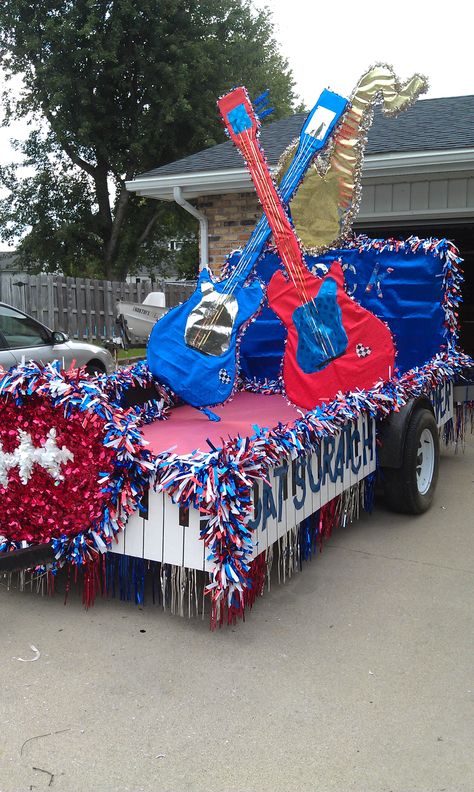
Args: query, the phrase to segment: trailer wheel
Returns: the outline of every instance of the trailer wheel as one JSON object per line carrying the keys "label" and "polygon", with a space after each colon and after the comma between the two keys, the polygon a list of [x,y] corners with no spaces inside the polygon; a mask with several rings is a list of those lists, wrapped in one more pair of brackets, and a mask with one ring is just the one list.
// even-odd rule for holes
{"label": "trailer wheel", "polygon": [[92,376],[99,374],[105,373],[105,366],[101,361],[97,360],[92,360],[87,363],[85,367],[86,373]]}
{"label": "trailer wheel", "polygon": [[433,499],[438,477],[439,463],[439,441],[438,428],[434,417],[430,410],[424,408],[414,409],[410,418],[406,433],[403,454],[403,463],[401,468],[384,468],[383,473],[386,503],[393,511],[412,514],[420,514],[426,511],[431,505]]}

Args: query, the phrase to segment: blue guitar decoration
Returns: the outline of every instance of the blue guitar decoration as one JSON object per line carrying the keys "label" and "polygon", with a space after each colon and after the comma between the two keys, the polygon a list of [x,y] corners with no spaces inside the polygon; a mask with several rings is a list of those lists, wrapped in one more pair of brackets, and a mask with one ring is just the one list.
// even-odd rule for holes
{"label": "blue guitar decoration", "polygon": [[[219,404],[231,397],[237,374],[237,340],[262,303],[264,293],[260,281],[247,282],[270,237],[271,230],[265,213],[256,226],[236,265],[227,278],[217,282],[206,268],[201,271],[195,292],[187,301],[168,312],[154,326],[148,343],[147,359],[150,370],[155,378],[168,386],[186,402],[198,408]],[[347,105],[347,99],[325,89],[306,120],[301,132],[297,151],[280,185],[280,194],[284,205],[289,203],[316,153],[324,147],[334,127],[341,117]],[[251,175],[255,179],[262,179],[262,174],[268,175],[268,168],[256,135],[260,125],[244,88],[236,89],[219,101],[220,110],[225,106],[224,120],[231,137],[245,155],[250,169],[251,160],[258,164],[257,173]]]}
{"label": "blue guitar decoration", "polygon": [[[343,326],[341,309],[337,301],[337,283],[333,278],[327,277],[323,282],[316,297],[310,302],[295,309],[292,319],[298,334],[298,343],[296,355],[297,362],[304,373],[311,374],[323,368],[329,363],[345,353],[348,345],[348,338]],[[324,339],[324,343],[320,343],[319,339]]]}

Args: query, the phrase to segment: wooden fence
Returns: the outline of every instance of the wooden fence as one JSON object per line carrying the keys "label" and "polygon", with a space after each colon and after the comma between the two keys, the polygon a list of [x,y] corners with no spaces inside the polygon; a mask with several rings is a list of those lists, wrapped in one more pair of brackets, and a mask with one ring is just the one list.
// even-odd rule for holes
{"label": "wooden fence", "polygon": [[118,334],[115,322],[117,314],[116,304],[118,300],[140,304],[151,291],[165,291],[166,307],[173,307],[189,297],[195,287],[195,283],[190,281],[154,283],[144,282],[130,283],[67,277],[45,274],[33,275],[2,273],[0,277],[0,301],[7,303],[29,314],[50,328],[64,331],[73,339],[106,340]]}

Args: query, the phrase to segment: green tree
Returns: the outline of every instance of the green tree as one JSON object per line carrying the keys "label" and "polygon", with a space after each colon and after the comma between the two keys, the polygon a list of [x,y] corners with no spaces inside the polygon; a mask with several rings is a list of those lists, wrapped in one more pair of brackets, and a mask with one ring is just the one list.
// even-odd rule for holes
{"label": "green tree", "polygon": [[3,0],[0,9],[0,64],[8,80],[21,76],[24,84],[18,96],[8,87],[3,96],[5,124],[15,119],[29,119],[33,131],[20,149],[33,173],[20,180],[14,165],[1,169],[0,178],[10,194],[0,202],[0,236],[8,241],[24,233],[19,252],[27,266],[122,278],[147,256],[157,258],[161,253],[156,241],[178,222],[176,212],[158,202],[142,200],[127,191],[124,182],[143,172],[224,140],[215,103],[217,97],[237,84],[245,84],[253,96],[269,86],[276,119],[291,112],[295,99],[291,74],[275,43],[270,11],[254,11],[249,0],[19,0]]}
{"label": "green tree", "polygon": [[197,278],[198,274],[198,268],[195,263],[198,262],[199,248],[197,241],[186,240],[183,244],[176,257],[174,263],[174,268],[178,278],[190,280]]}

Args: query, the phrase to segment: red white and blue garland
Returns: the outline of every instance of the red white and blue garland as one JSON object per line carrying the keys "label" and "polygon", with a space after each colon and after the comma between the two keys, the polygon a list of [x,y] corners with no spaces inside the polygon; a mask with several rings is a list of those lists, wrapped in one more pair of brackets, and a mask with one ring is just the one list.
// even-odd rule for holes
{"label": "red white and blue garland", "polygon": [[[127,402],[130,401],[130,408],[137,415],[140,425],[166,419],[172,406],[177,403],[176,397],[171,393],[170,389],[156,381],[149,370],[146,362],[142,360],[132,366],[121,368],[111,374],[99,374],[96,380],[98,386],[112,404],[127,410]],[[142,395],[141,399],[136,398],[138,394]]]}

